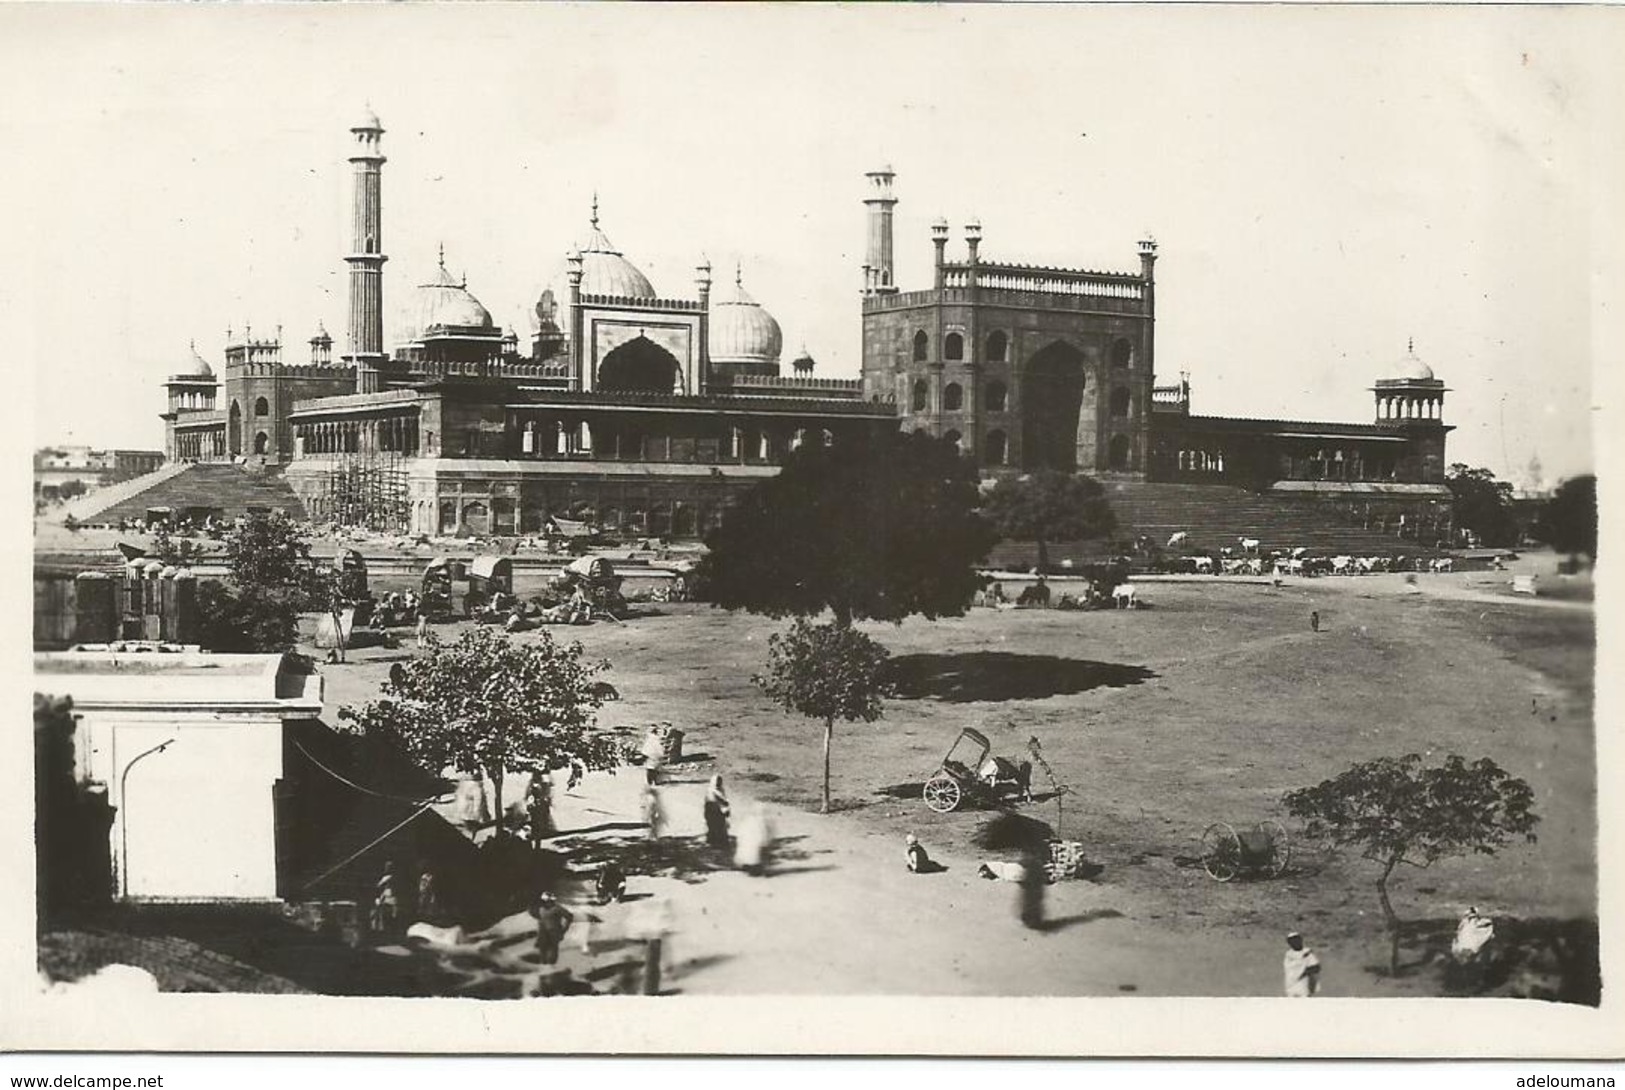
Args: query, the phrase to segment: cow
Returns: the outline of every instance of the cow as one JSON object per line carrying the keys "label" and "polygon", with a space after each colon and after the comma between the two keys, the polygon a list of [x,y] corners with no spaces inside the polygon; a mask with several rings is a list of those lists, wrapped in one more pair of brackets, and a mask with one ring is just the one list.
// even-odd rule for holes
{"label": "cow", "polygon": [[1453,559],[1448,557],[1441,557],[1433,560],[1431,566],[1434,573],[1448,573],[1453,571]]}
{"label": "cow", "polygon": [[1131,584],[1123,583],[1115,586],[1112,592],[1112,596],[1114,607],[1132,609],[1137,608],[1137,601],[1136,588]]}
{"label": "cow", "polygon": [[1171,535],[1168,539],[1166,548],[1173,549],[1185,544],[1188,539],[1188,532],[1184,531],[1180,531]]}
{"label": "cow", "polygon": [[1244,566],[1246,574],[1254,576],[1262,576],[1264,573],[1264,561],[1259,557],[1254,556],[1245,561]]}
{"label": "cow", "polygon": [[1346,555],[1340,555],[1331,558],[1331,570],[1333,574],[1344,575],[1354,574],[1354,557]]}
{"label": "cow", "polygon": [[1236,559],[1226,558],[1221,563],[1221,571],[1227,575],[1237,575],[1242,573],[1245,567],[1246,562],[1240,559]]}
{"label": "cow", "polygon": [[1193,558],[1194,570],[1199,574],[1212,574],[1214,569],[1213,558],[1209,556],[1198,556]]}
{"label": "cow", "polygon": [[1243,551],[1250,554],[1255,553],[1259,550],[1261,543],[1259,539],[1244,537],[1238,539]]}

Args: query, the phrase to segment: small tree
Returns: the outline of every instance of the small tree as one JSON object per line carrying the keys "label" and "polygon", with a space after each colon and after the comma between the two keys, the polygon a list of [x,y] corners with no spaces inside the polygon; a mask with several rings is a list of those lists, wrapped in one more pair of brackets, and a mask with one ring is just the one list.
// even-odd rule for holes
{"label": "small tree", "polygon": [[1598,521],[1596,493],[1596,476],[1588,474],[1563,481],[1541,512],[1541,533],[1556,551],[1577,555],[1584,552],[1594,563],[1597,551]]}
{"label": "small tree", "polygon": [[292,595],[302,608],[314,602],[318,608],[326,608],[325,588],[317,565],[310,553],[310,544],[302,529],[280,512],[272,514],[253,513],[225,538],[225,553],[233,581],[239,589]]}
{"label": "small tree", "polygon": [[1400,863],[1423,868],[1442,858],[1471,853],[1492,854],[1517,837],[1532,843],[1538,818],[1531,809],[1535,797],[1528,783],[1506,772],[1486,757],[1468,764],[1461,756],[1450,755],[1441,766],[1424,767],[1419,754],[1382,758],[1357,765],[1318,785],[1289,792],[1282,799],[1289,813],[1305,821],[1309,836],[1327,838],[1333,845],[1362,848],[1364,857],[1383,866],[1376,885],[1390,941],[1390,973],[1398,975],[1401,924],[1389,898],[1388,882]]}
{"label": "small tree", "polygon": [[461,772],[490,778],[495,788],[495,819],[499,835],[503,824],[502,784],[508,772],[542,773],[575,761],[592,770],[618,766],[623,749],[613,737],[595,730],[595,714],[603,701],[592,680],[608,664],[585,662],[580,644],[558,645],[544,630],[538,642],[519,645],[493,629],[480,627],[464,632],[455,642],[443,643],[432,637],[425,653],[402,665],[401,671],[383,684],[380,697],[359,708],[342,708],[339,718],[363,733],[377,736],[400,747],[420,768],[438,776],[448,765]]}
{"label": "small tree", "polygon": [[174,537],[169,527],[161,524],[155,531],[148,555],[167,565],[185,567],[200,562],[205,551],[196,543],[188,539]]}
{"label": "small tree", "polygon": [[823,772],[821,812],[829,813],[832,741],[834,720],[874,722],[883,715],[883,699],[891,690],[883,674],[889,655],[885,648],[860,631],[836,622],[816,626],[799,617],[788,631],[770,636],[767,674],[753,677],[753,681],[786,710],[823,722]]}
{"label": "small tree", "polygon": [[1093,479],[1053,469],[1042,469],[1012,480],[1000,480],[986,494],[982,510],[1006,539],[1036,542],[1040,574],[1048,569],[1048,543],[1052,541],[1104,537],[1115,531],[1116,521],[1100,484]]}
{"label": "small tree", "polygon": [[708,553],[697,575],[714,604],[776,617],[813,616],[828,608],[843,627],[862,619],[898,621],[916,612],[930,618],[963,615],[980,584],[975,569],[995,540],[991,527],[977,513],[979,479],[974,463],[960,455],[952,444],[923,435],[889,432],[868,440],[853,440],[833,446],[807,445],[793,452],[778,475],[761,483],[727,511],[720,526],[707,536]]}
{"label": "small tree", "polygon": [[1458,463],[1450,466],[1445,481],[1453,496],[1452,508],[1455,526],[1475,531],[1485,545],[1499,547],[1516,544],[1519,529],[1513,511],[1513,487],[1509,482],[1497,480],[1490,470]]}

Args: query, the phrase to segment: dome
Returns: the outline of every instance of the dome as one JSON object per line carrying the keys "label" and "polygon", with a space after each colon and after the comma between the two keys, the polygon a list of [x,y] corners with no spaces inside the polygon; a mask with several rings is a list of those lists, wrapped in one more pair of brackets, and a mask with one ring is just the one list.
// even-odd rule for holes
{"label": "dome", "polygon": [[418,341],[438,326],[494,330],[494,323],[489,311],[466,289],[466,282],[460,282],[449,273],[444,264],[443,256],[433,279],[417,288],[413,307],[408,322],[405,341]]}
{"label": "dome", "polygon": [[778,363],[782,347],[782,333],[776,320],[742,288],[742,276],[736,274],[735,290],[731,298],[713,301],[710,314],[708,346],[712,363]]}
{"label": "dome", "polygon": [[1435,381],[1435,375],[1431,368],[1415,354],[1413,342],[1407,344],[1407,353],[1392,370],[1391,379],[1398,381]]}
{"label": "dome", "polygon": [[196,350],[195,341],[189,345],[191,357],[187,371],[181,373],[185,376],[208,379],[213,379],[215,376],[211,366],[201,356]]}
{"label": "dome", "polygon": [[382,131],[381,123],[375,111],[369,105],[364,108],[361,118],[352,127],[351,131]]}
{"label": "dome", "polygon": [[[639,299],[656,299],[659,295],[643,273],[627,260],[600,229],[595,197],[588,241],[578,252],[581,262],[582,277],[580,291],[585,295],[600,295]],[[569,300],[568,273],[560,277],[554,288],[555,298],[562,303]]]}

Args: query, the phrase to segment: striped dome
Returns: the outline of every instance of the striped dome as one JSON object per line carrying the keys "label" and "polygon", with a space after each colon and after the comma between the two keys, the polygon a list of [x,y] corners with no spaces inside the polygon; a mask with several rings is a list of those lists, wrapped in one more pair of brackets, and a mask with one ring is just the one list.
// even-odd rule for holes
{"label": "striped dome", "polygon": [[778,364],[782,349],[782,334],[778,322],[742,287],[742,275],[737,273],[733,297],[713,301],[710,314],[708,345],[710,359],[713,363],[732,364]]}
{"label": "striped dome", "polygon": [[433,278],[416,289],[413,311],[409,317],[405,337],[408,341],[420,340],[431,331],[442,328],[490,330],[495,326],[489,311],[466,289],[466,284],[453,277],[445,267],[443,257]]}

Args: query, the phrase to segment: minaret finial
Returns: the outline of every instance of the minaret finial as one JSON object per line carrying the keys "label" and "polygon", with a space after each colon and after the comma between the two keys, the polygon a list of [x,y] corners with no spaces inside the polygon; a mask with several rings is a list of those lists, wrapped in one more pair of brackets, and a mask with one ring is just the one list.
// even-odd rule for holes
{"label": "minaret finial", "polygon": [[1408,337],[1407,346],[1407,354],[1414,354],[1414,337]]}
{"label": "minaret finial", "polygon": [[444,268],[444,244],[442,240],[438,245],[438,263],[441,268]]}
{"label": "minaret finial", "polygon": [[598,194],[595,188],[592,195],[591,214],[590,222],[593,227],[597,228],[599,224],[599,203]]}
{"label": "minaret finial", "polygon": [[742,263],[736,259],[736,287],[742,287]]}

